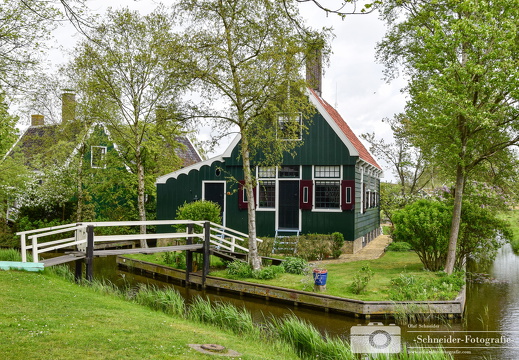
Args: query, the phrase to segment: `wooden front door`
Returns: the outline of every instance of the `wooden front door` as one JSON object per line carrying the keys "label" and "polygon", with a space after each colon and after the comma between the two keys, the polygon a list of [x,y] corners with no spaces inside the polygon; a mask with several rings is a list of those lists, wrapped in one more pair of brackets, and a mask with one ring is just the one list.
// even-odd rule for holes
{"label": "wooden front door", "polygon": [[300,212],[299,207],[299,181],[289,180],[279,181],[278,222],[278,229],[282,230],[284,229],[299,230],[299,216]]}
{"label": "wooden front door", "polygon": [[204,182],[204,200],[211,201],[216,203],[220,205],[221,209],[221,216],[224,226],[225,224],[224,212],[225,208],[225,182]]}

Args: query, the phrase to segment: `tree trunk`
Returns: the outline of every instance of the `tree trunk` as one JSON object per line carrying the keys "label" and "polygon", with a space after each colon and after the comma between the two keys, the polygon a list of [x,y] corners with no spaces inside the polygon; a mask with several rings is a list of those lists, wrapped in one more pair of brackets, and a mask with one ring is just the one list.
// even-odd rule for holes
{"label": "tree trunk", "polygon": [[79,151],[79,160],[77,177],[76,181],[77,191],[77,203],[76,218],[76,222],[80,222],[84,221],[83,216],[84,202],[83,179],[83,159],[85,151],[85,146],[83,143]]}
{"label": "tree trunk", "polygon": [[461,219],[462,203],[464,189],[465,177],[465,171],[462,165],[457,165],[457,175],[456,179],[455,192],[453,213],[450,233],[449,244],[445,267],[445,272],[448,274],[452,274],[454,270],[454,267],[456,259],[457,242],[459,233]]}
{"label": "tree trunk", "polygon": [[248,202],[248,223],[249,245],[249,262],[254,270],[259,270],[261,267],[261,260],[258,255],[256,231],[255,205],[254,190],[253,192],[254,185],[250,165],[249,148],[248,139],[244,136],[242,136],[241,145],[242,146],[241,151],[242,155],[245,186]]}
{"label": "tree trunk", "polygon": [[[137,170],[138,184],[138,203],[139,221],[146,221],[145,200],[145,186],[144,167],[142,161],[141,152],[139,147],[136,153]],[[141,248],[148,248],[147,239],[141,239],[140,242]],[[140,234],[146,234],[146,225],[140,225]]]}

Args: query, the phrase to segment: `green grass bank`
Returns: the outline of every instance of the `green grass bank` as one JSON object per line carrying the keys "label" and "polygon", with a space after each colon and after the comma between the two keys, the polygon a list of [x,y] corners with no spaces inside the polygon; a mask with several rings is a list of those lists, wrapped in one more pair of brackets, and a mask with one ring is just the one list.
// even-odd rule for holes
{"label": "green grass bank", "polygon": [[54,275],[12,271],[0,271],[0,302],[2,309],[0,316],[0,353],[3,359],[15,360],[40,359],[214,359],[214,355],[204,355],[190,348],[187,344],[219,344],[243,354],[240,359],[295,359],[299,358],[292,350],[244,336],[238,336],[209,325],[189,321],[180,317],[174,317],[122,299],[115,296],[98,294],[90,288],[76,285]]}

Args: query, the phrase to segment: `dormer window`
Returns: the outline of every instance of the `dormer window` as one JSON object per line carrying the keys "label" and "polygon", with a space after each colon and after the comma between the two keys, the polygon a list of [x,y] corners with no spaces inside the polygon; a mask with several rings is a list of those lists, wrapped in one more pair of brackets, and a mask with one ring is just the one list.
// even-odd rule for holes
{"label": "dormer window", "polygon": [[91,168],[106,168],[106,164],[105,162],[107,147],[105,146],[92,146],[91,149]]}
{"label": "dormer window", "polygon": [[278,124],[279,126],[277,135],[278,139],[287,140],[302,140],[302,118],[301,113],[295,117],[289,117],[285,115],[280,115],[278,118]]}

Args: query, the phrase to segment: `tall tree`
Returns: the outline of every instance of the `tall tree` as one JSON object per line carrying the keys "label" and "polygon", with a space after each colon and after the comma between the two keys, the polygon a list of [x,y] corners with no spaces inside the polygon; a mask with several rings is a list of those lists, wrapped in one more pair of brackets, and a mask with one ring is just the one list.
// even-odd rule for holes
{"label": "tall tree", "polygon": [[461,219],[462,203],[467,180],[478,176],[479,170],[498,160],[507,163],[515,157],[510,147],[519,143],[519,47],[518,28],[519,8],[515,2],[507,0],[440,0],[432,2],[421,0],[389,0],[384,2],[383,15],[389,26],[385,39],[378,46],[379,59],[386,64],[389,77],[396,76],[400,67],[410,79],[406,89],[410,99],[406,106],[404,125],[412,136],[412,141],[433,161],[447,170],[455,182],[455,196],[447,260],[444,268],[449,274],[453,271]]}
{"label": "tall tree", "polygon": [[[181,55],[176,47],[177,41],[172,32],[173,23],[162,7],[157,9],[145,17],[126,9],[108,12],[102,23],[89,33],[89,38],[78,45],[71,68],[76,74],[78,92],[84,103],[90,104],[89,119],[107,123],[115,141],[119,144],[130,168],[134,174],[137,186],[139,220],[146,220],[146,183],[151,181],[146,175],[146,160],[152,154],[161,151],[163,159],[175,157],[175,137],[179,132],[179,128],[173,120],[176,106],[184,84],[182,74],[171,64],[178,64],[170,58]],[[146,233],[146,227],[141,225],[141,233]],[[147,246],[146,240],[142,240],[141,246]],[[157,148],[157,142],[161,142],[162,146]],[[156,115],[161,108],[161,116]]]}
{"label": "tall tree", "polygon": [[35,67],[39,60],[39,52],[52,27],[51,19],[57,15],[57,10],[47,2],[39,1],[13,0],[0,2],[0,16],[2,25],[0,27],[0,83],[5,90],[10,89],[19,89],[21,84],[25,82],[29,71]]}
{"label": "tall tree", "polygon": [[[348,0],[339,0],[341,1],[333,0],[295,0],[299,3],[312,3],[327,14],[335,14],[340,16],[344,18],[348,15],[368,14],[372,12],[376,9],[376,5],[380,4],[382,2],[379,0],[370,1]],[[290,0],[281,0],[286,3]]]}
{"label": "tall tree", "polygon": [[394,142],[387,142],[383,139],[377,139],[375,133],[362,134],[361,137],[370,144],[370,151],[378,158],[386,161],[389,165],[397,179],[400,187],[401,195],[411,194],[415,194],[419,191],[431,181],[432,175],[428,170],[428,166],[420,149],[414,146],[402,130],[400,124],[401,114],[392,119],[388,119],[382,120],[389,123],[393,132]]}
{"label": "tall tree", "polygon": [[18,154],[11,156],[7,156],[7,154],[14,143],[18,134],[16,128],[18,117],[9,114],[8,109],[8,104],[4,94],[0,91],[0,220],[5,224],[5,220],[8,216],[7,212],[13,204],[15,196],[14,189],[24,182],[26,175],[26,170],[23,164],[23,159]]}
{"label": "tall tree", "polygon": [[418,198],[422,189],[426,186],[434,187],[433,183],[434,173],[433,169],[425,159],[420,149],[412,144],[401,125],[402,113],[391,119],[384,119],[383,122],[388,122],[393,132],[393,142],[388,142],[383,138],[377,138],[375,133],[370,133],[362,134],[361,137],[369,143],[371,152],[378,158],[386,162],[396,178],[396,184],[388,183],[382,183],[380,191],[381,196],[380,201],[381,210],[390,223],[392,223],[393,214]]}
{"label": "tall tree", "polygon": [[[241,135],[240,154],[243,165],[244,186],[248,197],[249,260],[254,269],[260,268],[261,263],[257,250],[255,204],[253,193],[255,182],[253,171],[254,161],[261,149],[270,149],[262,153],[264,162],[270,165],[279,164],[282,154],[294,148],[297,142],[281,140],[279,136],[279,122],[280,116],[287,120],[286,125],[299,126],[298,117],[312,111],[305,92],[306,86],[300,72],[307,45],[302,37],[291,27],[293,19],[299,18],[294,4],[268,0],[181,0],[179,7],[179,16],[188,21],[185,40],[190,56],[188,64],[191,73],[196,74],[200,91],[205,107],[212,110],[206,116],[215,119],[224,130],[231,128]],[[315,46],[323,46],[323,41],[317,36],[312,39]],[[303,32],[307,41],[311,37],[308,32]],[[204,116],[203,112],[197,112],[197,116]],[[286,15],[288,10],[290,20]]]}
{"label": "tall tree", "polygon": [[0,32],[0,84],[5,91],[12,90],[26,90],[24,86],[31,75],[38,72],[37,67],[44,55],[42,51],[46,49],[46,42],[50,37],[50,33],[56,26],[64,21],[69,21],[78,29],[89,26],[90,22],[85,11],[84,0],[50,0],[46,1],[36,0],[2,0],[0,4],[0,17],[1,21]]}

